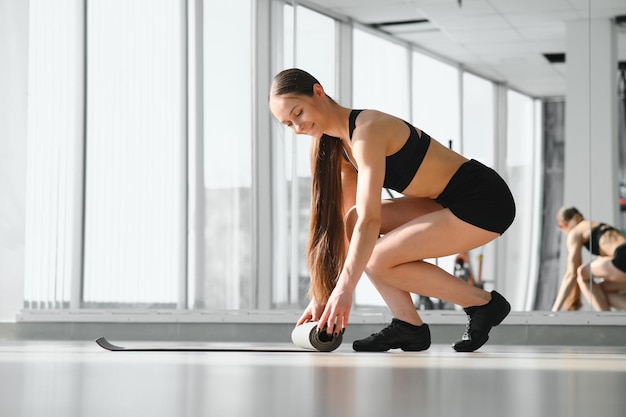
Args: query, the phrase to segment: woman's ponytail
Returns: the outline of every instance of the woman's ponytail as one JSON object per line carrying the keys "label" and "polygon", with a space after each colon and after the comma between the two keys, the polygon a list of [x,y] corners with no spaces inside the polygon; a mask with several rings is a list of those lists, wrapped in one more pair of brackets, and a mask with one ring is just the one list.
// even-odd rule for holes
{"label": "woman's ponytail", "polygon": [[342,145],[340,139],[324,135],[318,140],[313,140],[311,146],[311,163],[312,171],[310,228],[307,249],[307,260],[311,278],[309,297],[314,299],[318,304],[325,304],[335,286],[345,260],[345,238],[342,207],[341,169]]}

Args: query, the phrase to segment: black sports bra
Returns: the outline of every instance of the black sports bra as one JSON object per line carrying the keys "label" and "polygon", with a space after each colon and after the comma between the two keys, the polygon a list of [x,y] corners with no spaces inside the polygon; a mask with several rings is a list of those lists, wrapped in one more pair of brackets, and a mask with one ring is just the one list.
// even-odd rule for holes
{"label": "black sports bra", "polygon": [[590,231],[590,237],[588,241],[583,244],[593,255],[600,255],[600,239],[603,234],[609,231],[617,229],[612,226],[608,225],[604,223],[600,223]]}
{"label": "black sports bra", "polygon": [[[410,133],[408,138],[402,148],[395,153],[386,157],[386,168],[384,182],[383,186],[401,193],[411,183],[425,156],[431,141],[430,136],[423,131],[420,138],[415,127],[405,121],[405,124],[409,127]],[[357,115],[363,110],[352,110],[349,117],[349,137],[351,142],[353,132],[355,128]],[[345,159],[352,164],[344,149],[343,154]]]}

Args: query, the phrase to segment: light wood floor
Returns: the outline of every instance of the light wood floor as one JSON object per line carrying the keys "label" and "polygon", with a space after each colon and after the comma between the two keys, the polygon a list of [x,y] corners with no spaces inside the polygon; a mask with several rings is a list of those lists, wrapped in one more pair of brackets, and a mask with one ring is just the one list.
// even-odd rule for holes
{"label": "light wood floor", "polygon": [[[298,353],[116,352],[104,351],[92,342],[66,342],[0,341],[0,416],[5,417],[229,417],[277,417],[281,416],[316,417],[394,417],[399,416],[462,417],[539,417],[543,416],[626,417],[626,348],[519,346],[486,345],[479,352],[458,354],[449,346],[435,345],[425,352],[354,353],[348,343],[331,353],[307,352]],[[250,347],[270,347],[256,344]]]}

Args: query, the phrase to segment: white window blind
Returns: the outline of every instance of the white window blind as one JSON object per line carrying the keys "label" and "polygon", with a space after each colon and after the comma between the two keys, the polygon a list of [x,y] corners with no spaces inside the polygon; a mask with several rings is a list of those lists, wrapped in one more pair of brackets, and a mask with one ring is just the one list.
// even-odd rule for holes
{"label": "white window blind", "polygon": [[68,0],[51,2],[43,0],[32,0],[29,5],[29,44],[27,176],[26,207],[25,280],[25,307],[31,309],[69,307],[72,290],[80,278],[82,175],[83,108],[82,60],[83,50],[82,1]]}

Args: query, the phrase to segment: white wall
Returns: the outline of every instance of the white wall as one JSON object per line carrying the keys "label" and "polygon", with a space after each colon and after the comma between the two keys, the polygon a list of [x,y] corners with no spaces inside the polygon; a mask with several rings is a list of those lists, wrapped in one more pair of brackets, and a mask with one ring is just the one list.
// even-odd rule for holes
{"label": "white wall", "polygon": [[15,315],[22,308],[24,274],[26,171],[26,132],[28,32],[29,0],[0,0],[0,225],[0,322],[15,321]]}

